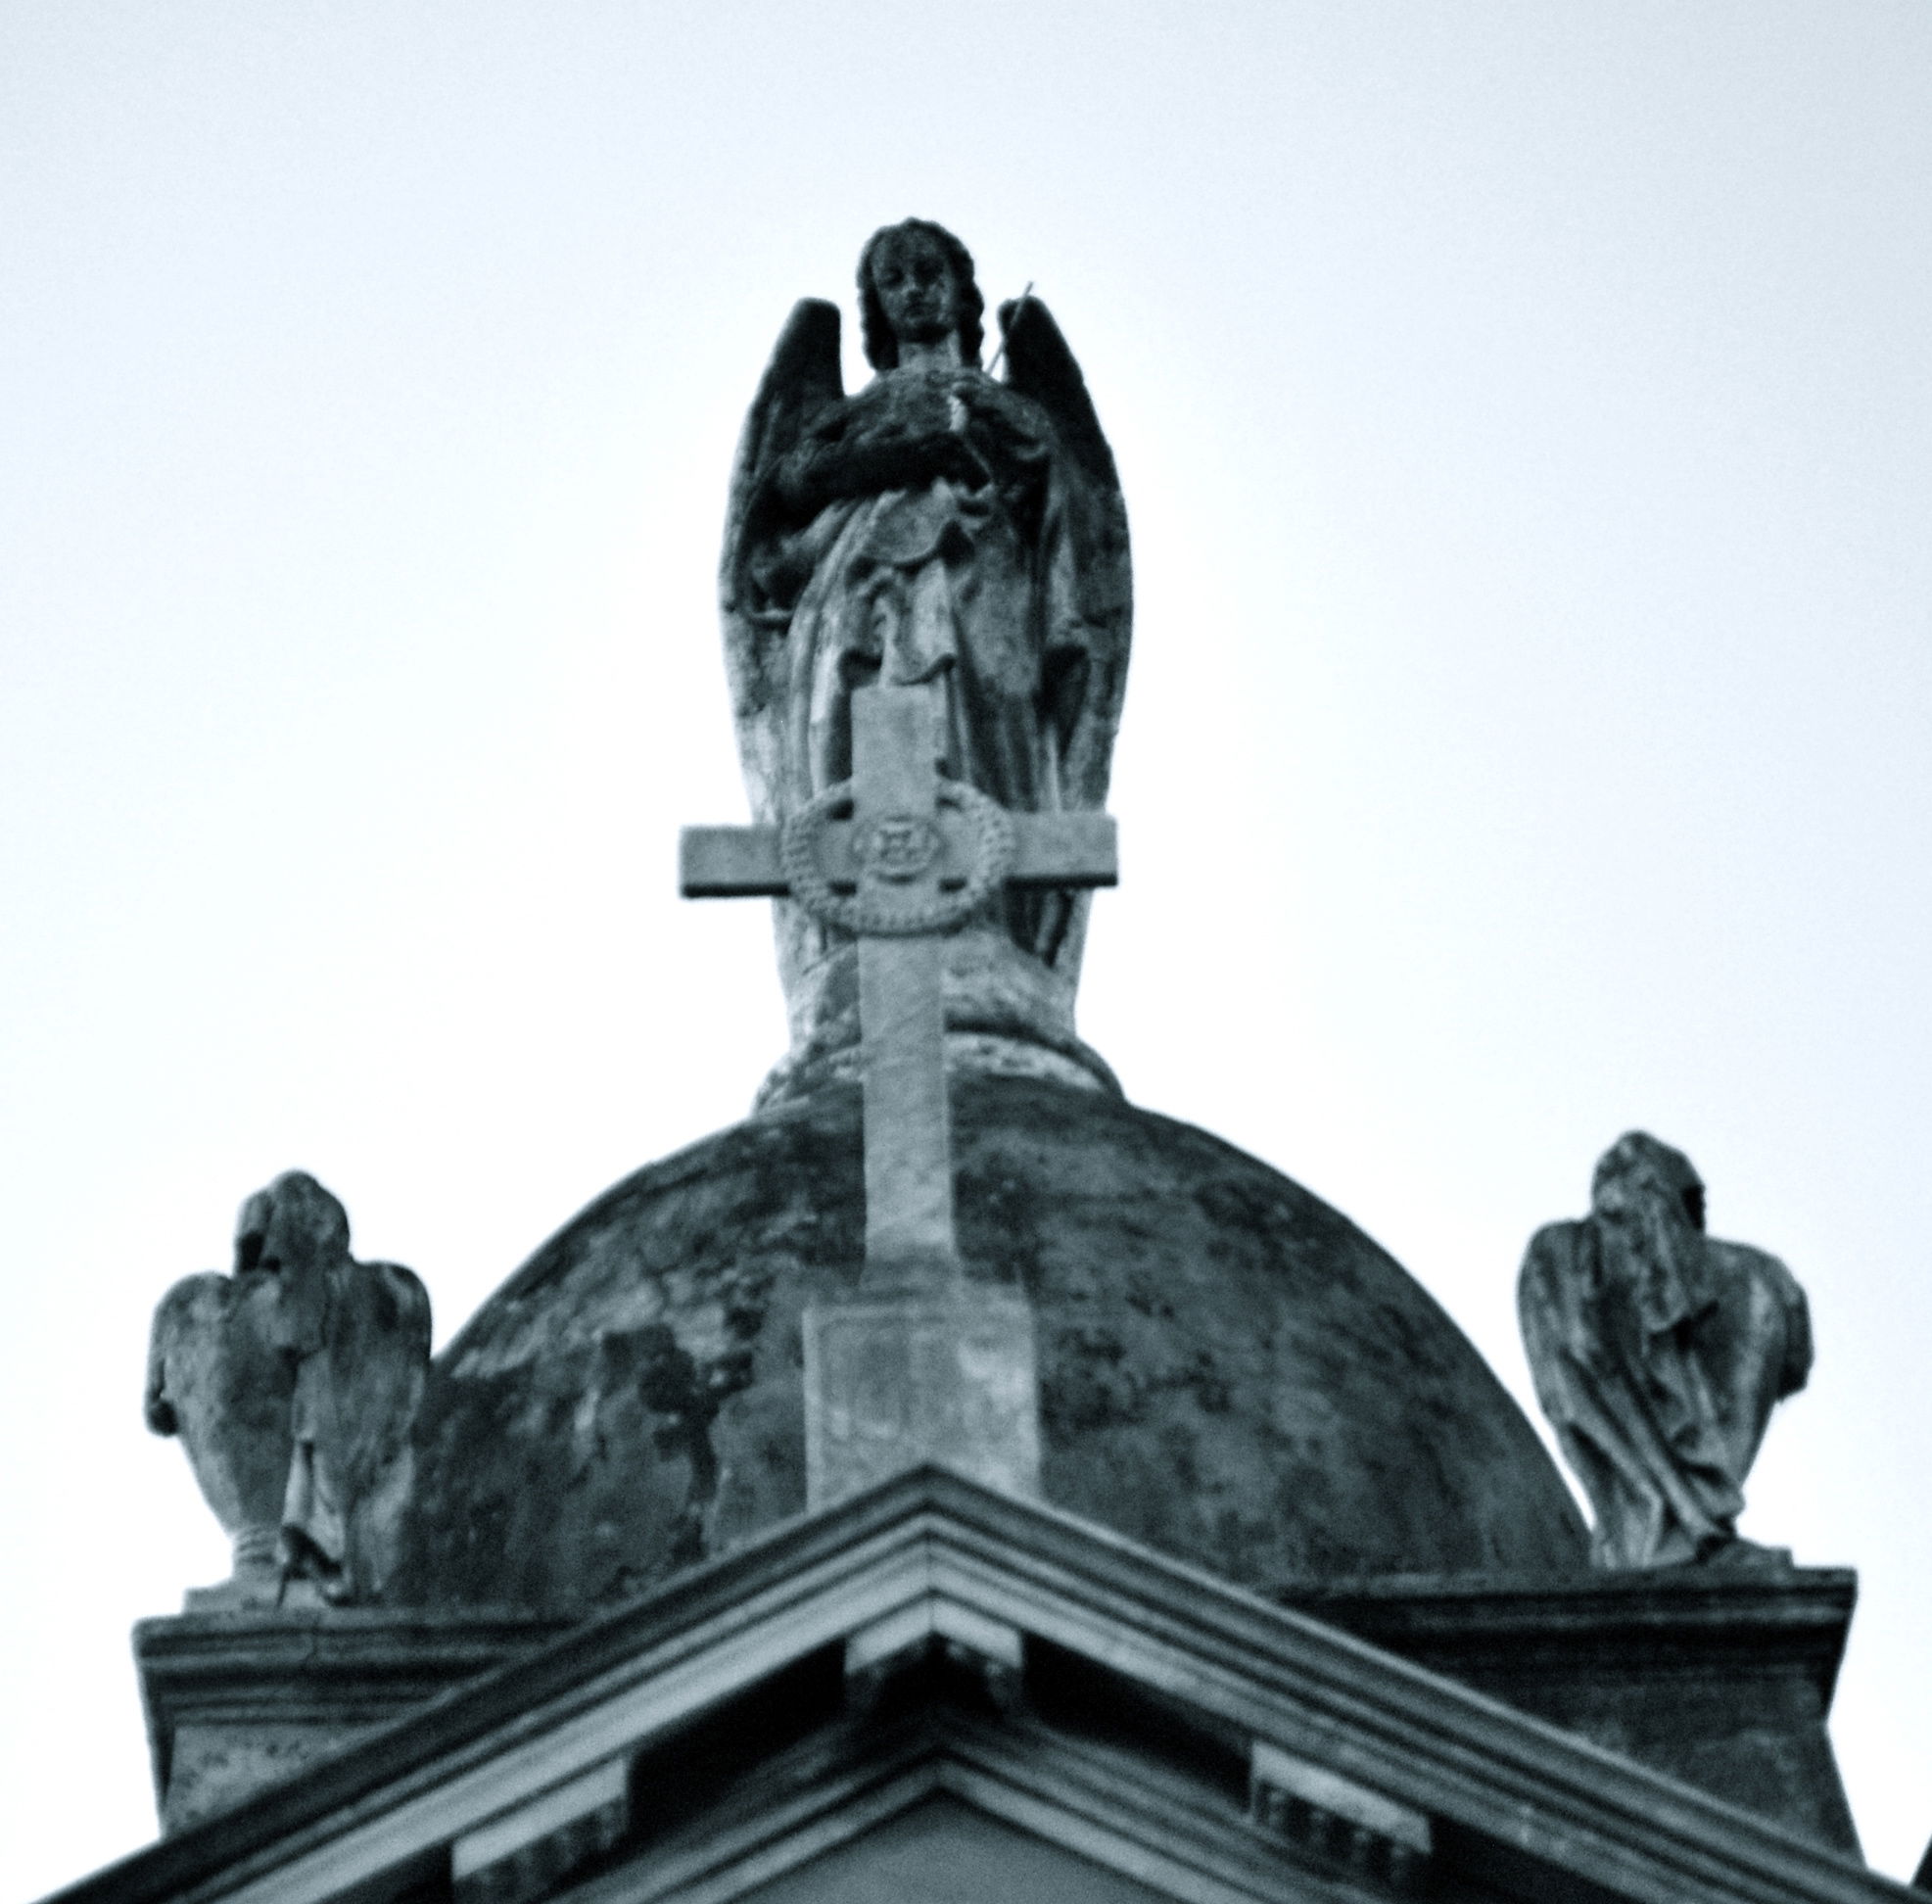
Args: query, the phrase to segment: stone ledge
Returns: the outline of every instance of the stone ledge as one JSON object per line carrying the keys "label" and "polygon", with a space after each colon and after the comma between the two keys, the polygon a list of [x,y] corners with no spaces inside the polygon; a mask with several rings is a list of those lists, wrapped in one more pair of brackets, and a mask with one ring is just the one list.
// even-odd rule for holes
{"label": "stone ledge", "polygon": [[1445,1892],[1728,1899],[1733,1904],[1836,1904],[1911,1894],[1788,1824],[1773,1824],[1477,1694],[1305,1614],[1286,1610],[1060,1510],[989,1493],[944,1470],[926,1467],[825,1514],[792,1523],[724,1560],[690,1569],[645,1599],[616,1606],[252,1800],[136,1853],[63,1893],[63,1904],[187,1904],[242,1878],[263,1897],[297,1875],[310,1896],[333,1875],[448,1888],[451,1840],[623,1750],[649,1743],[680,1751],[683,1723],[737,1692],[773,1689],[795,1667],[835,1702],[838,1671],[832,1637],[853,1635],[928,1578],[958,1582],[972,1606],[1141,1693],[1154,1730],[1127,1715],[1128,1734],[1151,1742],[1170,1736],[1157,1714],[1178,1704],[1190,1733],[1206,1739],[1223,1821],[1249,1845],[1264,1841],[1244,1816],[1243,1747],[1256,1737],[1428,1817]]}
{"label": "stone ledge", "polygon": [[[1843,1569],[1686,1570],[1621,1576],[1403,1576],[1297,1583],[1277,1599],[1400,1657],[1838,1848],[1856,1851],[1858,1842],[1824,1725],[1856,1595],[1856,1575]],[[224,1810],[462,1685],[572,1630],[574,1620],[506,1609],[372,1609],[205,1612],[142,1622],[134,1631],[160,1808],[166,1831]]]}
{"label": "stone ledge", "polygon": [[1477,1690],[1843,1850],[1858,1852],[1858,1839],[1825,1727],[1858,1589],[1853,1571],[1768,1565],[1735,1568],[1691,1567],[1553,1579],[1517,1575],[1381,1578],[1296,1584],[1275,1596],[1284,1604]]}
{"label": "stone ledge", "polygon": [[350,1609],[239,1609],[144,1620],[134,1628],[133,1643],[146,1716],[158,1809],[167,1833],[227,1808],[569,1630],[574,1621],[508,1610]]}

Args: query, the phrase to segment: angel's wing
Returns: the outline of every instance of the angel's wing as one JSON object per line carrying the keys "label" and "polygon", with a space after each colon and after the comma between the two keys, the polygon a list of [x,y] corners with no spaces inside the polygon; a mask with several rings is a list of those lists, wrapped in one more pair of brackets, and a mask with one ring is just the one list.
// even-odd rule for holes
{"label": "angel's wing", "polygon": [[1125,506],[1113,458],[1078,364],[1047,307],[1031,295],[999,307],[1009,386],[1046,409],[1077,475],[1069,513],[1086,643],[1055,691],[1057,723],[1062,736],[1061,779],[1070,804],[1097,809],[1106,797],[1112,743],[1124,695],[1132,621],[1131,559]]}
{"label": "angel's wing", "polygon": [[407,1440],[428,1368],[431,1338],[431,1301],[419,1277],[403,1266],[384,1261],[352,1264],[337,1294],[322,1379],[329,1393],[321,1402],[330,1444],[327,1454],[334,1477],[346,1492],[345,1510],[351,1510]]}
{"label": "angel's wing", "polygon": [[174,1283],[156,1309],[151,1328],[144,1412],[148,1427],[157,1435],[171,1436],[180,1432],[184,1412],[191,1417],[215,1351],[212,1345],[219,1332],[232,1287],[228,1278],[209,1270]]}
{"label": "angel's wing", "polygon": [[818,414],[843,397],[838,308],[825,301],[807,299],[797,303],[778,340],[743,425],[731,475],[720,570],[720,600],[726,663],[741,758],[755,812],[764,817],[778,787],[778,728],[772,711],[783,696],[785,672],[783,634],[789,605],[774,602],[760,582],[758,557],[778,528],[770,488],[770,475]]}
{"label": "angel's wing", "polygon": [[1022,300],[1004,302],[999,309],[1009,385],[1041,405],[1053,417],[1062,442],[1094,486],[1119,494],[1119,484],[1114,462],[1079,366],[1046,305],[1030,294]]}
{"label": "angel's wing", "polygon": [[835,305],[808,298],[797,303],[778,340],[742,427],[731,476],[721,565],[721,595],[728,626],[734,614],[757,611],[757,603],[749,597],[746,564],[767,511],[766,480],[776,464],[790,451],[814,416],[844,396],[840,358],[840,314]]}

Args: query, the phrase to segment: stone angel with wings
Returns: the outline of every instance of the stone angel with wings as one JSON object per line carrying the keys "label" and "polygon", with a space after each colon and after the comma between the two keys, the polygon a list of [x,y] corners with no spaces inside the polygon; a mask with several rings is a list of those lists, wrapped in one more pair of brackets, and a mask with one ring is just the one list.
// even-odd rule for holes
{"label": "stone angel with wings", "polygon": [[[940,770],[1018,812],[1099,808],[1105,797],[1129,655],[1131,582],[1125,512],[1115,466],[1077,363],[1046,307],[1030,295],[1002,307],[1004,378],[980,368],[983,304],[966,248],[940,225],[911,218],[876,232],[858,268],[864,350],[876,374],[852,396],[842,388],[839,310],[818,299],[798,303],[780,337],[744,425],[731,484],[720,585],[739,755],[755,819],[775,824],[851,774],[850,694],[868,683],[935,684]],[[1013,893],[994,903],[997,916],[962,932],[948,957],[948,1028],[1068,1058],[1082,1082],[1111,1082],[1071,1031],[1085,904],[1073,893]],[[787,903],[778,907],[779,963],[792,1017],[793,1070],[852,1044],[848,944]]]}

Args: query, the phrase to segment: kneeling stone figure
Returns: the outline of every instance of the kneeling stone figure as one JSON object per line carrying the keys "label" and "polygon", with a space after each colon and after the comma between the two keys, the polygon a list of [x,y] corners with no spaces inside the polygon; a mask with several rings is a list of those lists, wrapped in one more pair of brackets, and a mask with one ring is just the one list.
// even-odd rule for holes
{"label": "kneeling stone figure", "polygon": [[1763,1554],[1735,1534],[1743,1486],[1775,1403],[1805,1386],[1814,1355],[1805,1294],[1784,1264],[1765,1252],[1704,1234],[1704,1186],[1685,1155],[1642,1132],[1629,1132],[1601,1157],[1593,1176],[1589,1215],[1539,1229],[1527,1250],[1518,1286],[1520,1319],[1537,1397],[1593,1505],[1592,1559],[1601,1568],[1641,1568]]}
{"label": "kneeling stone figure", "polygon": [[189,1594],[190,1608],[280,1602],[296,1580],[299,1597],[360,1602],[378,1597],[392,1565],[412,1477],[410,1431],[426,1380],[431,1336],[429,1296],[417,1276],[398,1264],[353,1260],[345,1207],[312,1177],[295,1170],[246,1200],[238,1221],[233,1273],[204,1272],[177,1282],[158,1307],[151,1334],[145,1412],[155,1433],[180,1436],[201,1491],[234,1545],[233,1577],[216,1588]]}

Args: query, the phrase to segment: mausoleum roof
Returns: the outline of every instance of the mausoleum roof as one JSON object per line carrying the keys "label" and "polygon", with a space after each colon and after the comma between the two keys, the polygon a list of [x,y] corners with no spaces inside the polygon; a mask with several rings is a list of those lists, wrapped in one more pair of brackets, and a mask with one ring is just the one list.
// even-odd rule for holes
{"label": "mausoleum roof", "polygon": [[[1449,1317],[1383,1249],[1308,1190],[1210,1134],[1096,1092],[1035,1079],[980,1077],[956,1082],[953,1113],[961,1245],[970,1277],[1022,1286],[1038,1315],[1043,1491],[1048,1500],[1253,1588],[1359,1574],[1568,1571],[1585,1564],[1584,1530],[1551,1460],[1516,1405]],[[561,1609],[636,1594],[686,1564],[726,1551],[806,1507],[800,1314],[807,1303],[856,1291],[864,1229],[858,1090],[833,1086],[719,1133],[624,1179],[571,1221],[496,1293],[437,1360],[417,1430],[415,1504],[391,1603],[518,1605]]]}
{"label": "mausoleum roof", "polygon": [[[1023,1896],[1108,1893],[1106,1873],[1134,1880],[1154,1898],[1352,1901],[1406,1895],[1673,1904],[1849,1904],[1915,1895],[1836,1849],[1349,1637],[1068,1517],[924,1466],[782,1530],[560,1635],[227,1811],[205,1819],[61,1893],[69,1904],[402,1904],[423,1899],[770,1899],[790,1874],[814,1896],[911,1895],[912,1885],[880,1883],[932,1803],[968,1807],[1024,1864],[1026,1883],[996,1886],[983,1841],[950,1893]],[[253,1610],[187,1621],[274,1646],[306,1631],[318,1658],[384,1651],[368,1612]],[[1682,1575],[1640,1595],[1671,1598]]]}

